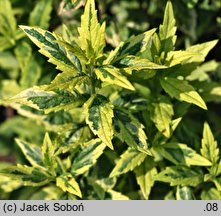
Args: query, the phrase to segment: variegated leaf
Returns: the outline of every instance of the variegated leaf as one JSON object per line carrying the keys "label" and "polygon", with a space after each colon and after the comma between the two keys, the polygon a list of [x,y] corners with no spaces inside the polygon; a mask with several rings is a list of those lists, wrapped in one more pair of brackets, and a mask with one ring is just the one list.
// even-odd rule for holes
{"label": "variegated leaf", "polygon": [[29,161],[32,166],[41,166],[43,165],[43,161],[40,147],[39,147],[36,145],[23,141],[19,139],[16,139],[16,142],[22,151],[27,160]]}
{"label": "variegated leaf", "polygon": [[[83,51],[76,42],[75,43],[76,39],[74,36],[70,35],[67,36],[65,35],[63,40],[61,39],[57,40],[56,42],[67,49],[71,55],[72,52],[73,54],[78,58],[74,59],[76,67],[77,67],[80,72],[82,70],[82,66],[81,63],[85,63],[84,64],[88,63],[88,59],[86,55],[84,49]],[[65,29],[66,34],[71,34],[70,32],[66,32],[67,31],[68,31],[67,27],[62,27],[65,28]],[[66,41],[68,40],[72,40],[70,42]],[[68,36],[71,37],[67,39]],[[80,61],[77,60],[79,59]]]}
{"label": "variegated leaf", "polygon": [[137,182],[140,187],[142,193],[145,199],[148,199],[149,195],[154,184],[154,177],[157,173],[157,169],[154,167],[154,163],[152,158],[151,157],[147,157],[143,163],[140,166],[136,167],[134,171],[136,175]]}
{"label": "variegated leaf", "polygon": [[35,27],[21,26],[20,27],[35,44],[40,48],[39,52],[49,58],[49,62],[57,66],[56,67],[56,68],[62,71],[70,71],[74,74],[78,74],[77,68],[75,64],[72,59],[68,57],[67,53],[63,47],[59,45],[56,41],[59,38],[53,32],[53,34],[40,28]]}
{"label": "variegated leaf", "polygon": [[176,200],[192,200],[194,199],[193,194],[193,192],[191,188],[186,186],[177,186],[176,196]]}
{"label": "variegated leaf", "polygon": [[165,9],[164,16],[163,24],[161,26],[160,24],[159,32],[159,36],[161,43],[161,50],[165,51],[163,52],[168,52],[174,49],[175,44],[176,40],[176,21],[174,17],[173,9],[171,1],[168,1]]}
{"label": "variegated leaf", "polygon": [[84,98],[82,97],[78,94],[73,92],[72,93],[66,90],[55,90],[54,92],[50,91],[45,91],[38,87],[32,87],[34,88],[30,88],[23,91],[17,95],[7,100],[7,102],[11,103],[12,102],[30,106],[36,109],[44,110],[45,112],[56,111],[68,109],[82,105],[84,102]]}
{"label": "variegated leaf", "polygon": [[121,156],[119,160],[118,160],[116,165],[110,174],[110,177],[113,177],[118,176],[129,171],[135,170],[134,169],[134,168],[140,165],[145,159],[147,155],[144,153],[143,153],[131,148],[128,148]]}
{"label": "variegated leaf", "polygon": [[159,69],[163,69],[167,68],[167,66],[161,65],[155,63],[150,61],[150,60],[142,58],[135,56],[128,56],[124,58],[120,61],[120,63],[129,74],[131,70],[132,71],[135,70],[135,71],[144,70],[152,69],[155,70]]}
{"label": "variegated leaf", "polygon": [[90,130],[88,126],[84,126],[79,129],[72,131],[65,132],[64,134],[61,134],[61,136],[58,140],[58,143],[60,143],[59,147],[56,152],[55,155],[63,154],[71,150],[73,151],[75,149],[81,145],[92,139],[92,135]]}
{"label": "variegated leaf", "polygon": [[149,47],[150,41],[152,37],[153,34],[155,33],[156,29],[152,29],[136,36],[134,36],[130,37],[127,41],[123,42],[122,42],[113,50],[112,50],[107,58],[104,62],[104,64],[112,64],[124,58],[129,55],[135,55],[138,53],[142,53],[146,51]]}
{"label": "variegated leaf", "polygon": [[113,149],[112,141],[113,135],[112,119],[113,117],[113,105],[110,104],[104,96],[100,95],[94,95],[85,103],[84,107],[84,111],[86,118],[86,122],[89,126],[93,133],[99,137],[109,148]]}
{"label": "variegated leaf", "polygon": [[64,192],[68,192],[77,196],[81,198],[82,196],[82,195],[79,185],[71,174],[64,174],[56,178],[56,185],[64,191]]}
{"label": "variegated leaf", "polygon": [[190,47],[188,47],[185,51],[179,50],[181,51],[170,51],[167,56],[166,61],[168,65],[169,66],[171,67],[178,64],[183,64],[187,63],[198,62],[199,63],[204,61],[205,59],[205,58],[211,49],[217,44],[218,40],[212,40],[214,41],[207,42],[200,44],[194,45]]}
{"label": "variegated leaf", "polygon": [[[215,40],[211,41],[195,45],[189,47],[185,50],[189,52],[200,53],[203,57],[202,61],[204,61],[205,58],[211,49],[213,49],[218,42],[218,40]],[[196,60],[198,59],[194,60],[192,61],[198,61]]]}
{"label": "variegated leaf", "polygon": [[168,52],[167,56],[165,60],[167,66],[172,67],[179,64],[184,64],[196,62],[200,62],[204,61],[204,58],[202,54],[201,53],[193,52],[185,50],[185,51],[180,50],[178,51],[172,51]]}
{"label": "variegated leaf", "polygon": [[42,154],[44,163],[48,170],[50,170],[53,175],[55,176],[56,174],[56,169],[57,165],[56,163],[56,159],[54,155],[55,152],[54,147],[48,133],[46,133],[44,139],[42,147]]}
{"label": "variegated leaf", "polygon": [[71,168],[71,173],[75,175],[76,176],[84,173],[90,169],[96,162],[103,152],[106,146],[99,138],[92,140],[85,144],[85,146],[81,152],[74,158],[73,164]]}
{"label": "variegated leaf", "polygon": [[103,64],[106,65],[112,64],[117,58],[118,60],[120,50],[121,50],[124,44],[124,42],[120,42],[120,44],[113,50],[109,53],[108,57],[104,60]]}
{"label": "variegated leaf", "polygon": [[21,184],[25,186],[41,186],[46,185],[52,181],[53,179],[48,175],[43,167],[32,167],[24,165],[18,164],[16,165],[18,166],[12,166],[8,168],[1,172],[1,176],[2,175],[9,177],[14,180],[18,181]]}
{"label": "variegated leaf", "polygon": [[99,24],[97,16],[97,10],[95,10],[95,1],[93,0],[88,0],[85,8],[84,13],[81,17],[81,27],[78,28],[79,36],[78,41],[79,39],[80,46],[86,53],[86,55],[88,59],[94,58],[100,58],[103,52],[103,48],[105,47],[105,22],[101,25]]}
{"label": "variegated leaf", "polygon": [[130,82],[128,81],[126,77],[121,74],[120,69],[119,69],[115,67],[110,65],[106,65],[106,66],[99,67],[95,69],[95,73],[99,79],[103,81],[104,82],[122,87],[127,89],[134,90],[134,88]]}
{"label": "variegated leaf", "polygon": [[184,101],[188,103],[192,103],[204,109],[207,109],[206,105],[204,101],[199,94],[195,91],[193,87],[185,81],[174,78],[166,77],[160,79],[160,82],[163,88],[171,97],[175,97],[177,99],[181,101]]}
{"label": "variegated leaf", "polygon": [[47,85],[46,90],[50,91],[53,90],[59,89],[75,91],[80,92],[78,93],[83,94],[89,92],[90,84],[91,86],[91,81],[89,77],[87,76],[77,76],[73,75],[73,73],[69,71],[65,71],[57,75],[53,81],[52,80],[51,84]]}
{"label": "variegated leaf", "polygon": [[214,164],[218,162],[219,158],[219,149],[213,135],[211,130],[208,124],[208,123],[205,122],[204,125],[203,134],[203,138],[201,142],[202,142],[201,154],[210,161]]}
{"label": "variegated leaf", "polygon": [[9,177],[5,176],[5,175],[0,173],[0,185],[1,191],[6,193],[10,193],[15,190],[17,190],[20,186],[21,188],[22,184],[15,180]]}
{"label": "variegated leaf", "polygon": [[150,109],[150,115],[151,119],[155,124],[155,125],[160,132],[165,136],[169,138],[171,134],[171,129],[172,117],[174,113],[173,109],[173,105],[171,103],[166,97],[159,97],[158,100],[157,100],[151,104]]}
{"label": "variegated leaf", "polygon": [[203,182],[203,175],[202,173],[198,171],[185,166],[172,166],[168,167],[156,175],[154,178],[155,181],[167,182],[168,183],[172,186],[180,185],[185,186],[195,186]]}
{"label": "variegated leaf", "polygon": [[147,154],[151,155],[151,153],[148,148],[147,139],[146,135],[144,131],[144,127],[132,114],[117,110],[115,110],[114,113],[114,127],[116,136],[123,142],[126,142],[129,146]]}
{"label": "variegated leaf", "polygon": [[157,150],[161,155],[175,164],[183,164],[189,166],[191,165],[196,166],[210,166],[212,165],[210,161],[204,157],[196,153],[196,151],[189,147],[185,144],[177,143],[173,142],[175,143],[170,142],[172,143],[167,143],[162,145],[159,147],[157,147]]}

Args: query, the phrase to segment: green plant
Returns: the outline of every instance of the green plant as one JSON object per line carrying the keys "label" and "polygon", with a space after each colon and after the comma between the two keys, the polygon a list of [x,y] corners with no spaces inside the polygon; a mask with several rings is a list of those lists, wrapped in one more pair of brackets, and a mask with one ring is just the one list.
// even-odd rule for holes
{"label": "green plant", "polygon": [[[25,156],[23,163],[8,167],[1,171],[3,190],[10,191],[28,186],[28,198],[37,199],[176,199],[221,199],[220,176],[221,170],[218,144],[214,138],[208,123],[204,123],[203,133],[201,142],[198,135],[201,122],[193,123],[194,140],[190,140],[191,136],[181,136],[182,131],[190,122],[186,123],[184,118],[191,111],[202,109],[205,114],[207,109],[206,101],[219,100],[220,92],[219,84],[211,80],[207,73],[208,63],[203,63],[208,53],[216,44],[217,40],[191,46],[184,50],[175,50],[176,37],[176,25],[171,2],[167,3],[162,24],[158,30],[154,28],[120,43],[114,50],[106,51],[105,30],[105,23],[99,24],[94,0],[88,0],[78,28],[78,35],[73,34],[67,26],[63,25],[59,33],[52,33],[39,27],[19,26],[39,49],[41,54],[47,57],[49,62],[54,65],[61,72],[49,83],[40,85],[36,83],[12,97],[2,99],[1,104],[14,108],[19,114],[35,121],[44,127],[46,131],[42,143],[35,143],[17,137],[16,142]],[[78,5],[79,1],[65,1],[67,6],[71,8],[71,2]],[[17,47],[18,55],[23,53],[22,47]],[[217,64],[210,61],[211,65]]]}

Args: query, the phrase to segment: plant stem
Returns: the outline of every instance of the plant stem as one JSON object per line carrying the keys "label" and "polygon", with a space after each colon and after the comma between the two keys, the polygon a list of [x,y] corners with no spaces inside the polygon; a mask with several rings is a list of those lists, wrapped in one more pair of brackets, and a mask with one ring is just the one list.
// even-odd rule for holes
{"label": "plant stem", "polygon": [[95,85],[94,70],[94,66],[90,65],[89,67],[90,71],[91,87],[91,95],[95,94]]}

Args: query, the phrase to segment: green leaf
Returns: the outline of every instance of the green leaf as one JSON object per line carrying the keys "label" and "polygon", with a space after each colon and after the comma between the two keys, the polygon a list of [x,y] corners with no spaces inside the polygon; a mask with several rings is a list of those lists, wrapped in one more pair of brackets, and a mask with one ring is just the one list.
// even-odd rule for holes
{"label": "green leaf", "polygon": [[112,141],[113,135],[112,121],[113,115],[113,105],[110,104],[104,96],[100,95],[94,95],[85,103],[84,107],[84,111],[86,118],[86,122],[94,134],[98,136],[109,148],[113,149]]}
{"label": "green leaf", "polygon": [[12,166],[1,172],[1,176],[2,175],[9,177],[10,177],[10,179],[18,181],[20,183],[25,186],[42,186],[47,184],[52,180],[48,174],[45,171],[43,167],[32,167],[24,165],[18,164],[16,165],[18,166]]}
{"label": "green leaf", "polygon": [[217,178],[213,179],[213,181],[218,191],[221,191],[221,177],[215,177]]}
{"label": "green leaf", "polygon": [[214,188],[210,188],[209,190],[203,190],[201,194],[201,199],[204,200],[221,200],[221,192]]}
{"label": "green leaf", "polygon": [[82,4],[82,0],[64,0],[64,5],[65,3],[64,7],[67,9],[72,9],[76,7],[80,4],[81,5]]}
{"label": "green leaf", "polygon": [[202,92],[201,96],[202,95],[205,101],[206,100],[208,102],[220,102],[221,100],[221,87],[219,83],[214,82],[210,81],[211,82],[205,81],[203,82],[199,82],[195,84],[197,84],[197,88],[201,90]]}
{"label": "green leaf", "polygon": [[35,6],[34,10],[31,12],[29,20],[29,25],[32,26],[37,26],[44,29],[48,29],[49,26],[50,16],[52,9],[52,0],[39,0]]}
{"label": "green leaf", "polygon": [[[41,143],[42,141],[42,136],[44,133],[45,128],[40,126],[34,121],[32,119],[28,119],[18,115],[17,115],[12,118],[11,118],[4,122],[4,124],[1,124],[0,129],[0,137],[2,137],[0,143],[3,143],[11,137],[17,136],[21,139],[18,140],[21,141],[25,143],[29,146],[30,143],[22,141],[25,140],[31,140],[33,144],[34,143]],[[37,155],[39,151],[39,156],[41,157],[40,151],[36,150],[36,155]],[[7,148],[11,148],[11,145],[2,145],[5,146]],[[39,145],[35,145],[36,147]],[[35,135],[38,134],[38,136]],[[5,154],[2,152],[1,152],[1,153]],[[31,127],[31,131],[30,129]]]}
{"label": "green leaf", "polygon": [[42,166],[43,164],[42,156],[41,151],[41,149],[36,145],[23,141],[19,139],[16,139],[16,142],[22,151],[27,160],[29,161],[32,166]]}
{"label": "green leaf", "polygon": [[201,97],[194,89],[194,88],[185,81],[174,78],[165,77],[160,79],[160,82],[163,88],[171,97],[175,97],[177,99],[181,101],[184,101],[188,103],[192,103],[204,109],[207,109],[206,105],[202,98]]}
{"label": "green leaf", "polygon": [[[12,107],[12,101],[7,101],[9,97],[10,98],[17,94],[21,91],[21,88],[16,81],[17,80],[13,80],[12,79],[8,80],[5,80],[1,81],[1,85],[0,98],[0,104],[5,104],[7,106],[9,102]],[[2,98],[2,102],[1,100]]]}
{"label": "green leaf", "polygon": [[[35,193],[31,192],[31,196],[28,197],[29,200],[57,200],[61,199],[61,197],[63,193],[63,191],[59,188],[55,186],[57,185],[51,185],[43,187],[42,187],[36,190],[35,188],[34,192]],[[30,189],[29,190],[30,192]]]}
{"label": "green leaf", "polygon": [[94,0],[88,0],[85,8],[84,13],[81,17],[81,27],[78,28],[79,36],[78,40],[79,40],[80,47],[86,52],[86,56],[90,59],[92,58],[96,59],[101,57],[103,52],[103,48],[104,48],[106,44],[105,41],[105,24],[104,22],[101,26],[98,22],[97,14],[97,10],[95,10],[95,4]]}
{"label": "green leaf", "polygon": [[8,39],[6,40],[12,44],[16,43],[14,41],[14,39],[17,27],[16,19],[15,19],[11,4],[9,0],[1,0],[0,3],[0,34],[4,35],[4,36]]}
{"label": "green leaf", "polygon": [[131,200],[129,198],[121,193],[110,189],[110,190],[107,191],[107,192],[109,196],[109,198],[107,199],[114,200]]}
{"label": "green leaf", "polygon": [[121,155],[119,160],[118,160],[116,165],[110,174],[110,176],[111,178],[117,176],[118,176],[129,171],[135,170],[134,169],[134,168],[140,165],[145,159],[147,155],[144,153],[143,153],[131,148],[127,148],[129,149],[127,150]]}
{"label": "green leaf", "polygon": [[190,187],[184,186],[183,187],[177,186],[176,196],[176,200],[191,200],[195,199],[193,197],[193,192],[191,188]]}
{"label": "green leaf", "polygon": [[40,48],[39,52],[49,58],[49,62],[57,66],[56,68],[59,70],[64,71],[70,71],[74,74],[78,74],[75,64],[75,62],[72,62],[71,58],[68,57],[66,52],[64,48],[61,46],[57,44],[56,39],[57,41],[57,37],[53,32],[53,34],[48,31],[46,31],[36,27],[20,26],[20,27],[36,45]]}
{"label": "green leaf", "polygon": [[199,1],[200,0],[183,0],[183,3],[189,8],[187,9],[192,9],[196,6]]}
{"label": "green leaf", "polygon": [[7,38],[3,36],[4,37],[0,36],[0,50],[1,52],[14,46],[13,45],[13,44],[10,43],[14,41],[12,41],[10,42]]}
{"label": "green leaf", "polygon": [[179,117],[179,118],[172,120],[171,126],[172,130],[173,133],[181,121],[182,119],[182,117]]}
{"label": "green leaf", "polygon": [[162,64],[162,61],[165,57],[165,52],[162,52],[161,54],[161,42],[159,38],[158,34],[155,33],[153,36],[152,43],[151,42],[150,52],[147,52],[145,53],[148,59],[156,63],[161,64]]}
{"label": "green leaf", "polygon": [[151,119],[154,123],[158,130],[165,136],[169,138],[171,134],[171,126],[172,116],[174,115],[173,106],[170,102],[166,97],[159,97],[158,100],[152,103],[150,109],[150,115]]}
{"label": "green leaf", "polygon": [[188,166],[192,165],[197,166],[210,166],[212,165],[210,161],[204,157],[196,153],[196,151],[189,147],[185,144],[175,143],[167,143],[157,147],[157,151],[161,154],[167,159],[174,163],[175,164],[183,164]]}
{"label": "green leaf", "polygon": [[[99,179],[92,177],[87,177],[87,179],[90,185],[92,185],[94,192],[98,195],[99,199],[104,200],[106,195],[108,195],[105,193],[109,191],[113,191],[113,187],[114,187],[117,181],[117,179],[115,178],[103,178]],[[109,198],[108,196],[107,200]]]}
{"label": "green leaf", "polygon": [[219,162],[217,164],[217,170],[216,171],[217,175],[220,175],[221,173],[221,160],[219,160]]}
{"label": "green leaf", "polygon": [[118,110],[114,110],[114,120],[113,118],[115,132],[116,136],[123,142],[126,142],[129,146],[147,154],[151,155],[151,152],[148,150],[147,139],[146,135],[144,131],[144,126],[130,113]]}
{"label": "green leaf", "polygon": [[157,169],[154,167],[154,163],[152,158],[151,157],[147,157],[143,163],[139,166],[134,169],[135,175],[136,173],[136,178],[137,182],[141,189],[143,195],[145,199],[148,199],[149,195],[154,184],[154,177],[157,173]]}
{"label": "green leaf", "polygon": [[170,166],[172,167],[168,167],[156,175],[154,178],[155,181],[160,181],[168,183],[170,183],[171,186],[181,185],[182,186],[195,186],[203,182],[203,174],[200,172],[191,168],[183,166]]}
{"label": "green leaf", "polygon": [[109,84],[117,85],[124,88],[131,90],[135,90],[131,83],[128,81],[126,77],[121,74],[120,69],[117,68],[109,65],[107,65],[105,66],[99,67],[95,69],[95,73],[96,75],[101,81],[106,82]]}
{"label": "green leaf", "polygon": [[168,1],[165,9],[163,23],[164,24],[160,25],[159,32],[159,36],[161,43],[161,50],[167,53],[168,52],[174,49],[175,44],[176,40],[176,21],[174,17],[173,9],[171,1]]}
{"label": "green leaf", "polygon": [[[4,51],[6,52],[1,52],[0,55],[0,67],[5,70],[5,69],[8,70],[14,70],[18,69],[18,62],[17,57],[14,56],[12,52],[8,51]],[[0,45],[1,47],[1,43],[0,41]],[[9,63],[10,61],[10,65]]]}
{"label": "green leaf", "polygon": [[167,194],[165,195],[163,199],[166,200],[176,200],[175,196],[174,195],[174,191],[173,190],[169,190]]}
{"label": "green leaf", "polygon": [[201,154],[210,161],[214,164],[218,162],[219,158],[219,149],[213,135],[211,130],[208,124],[208,123],[205,122],[204,124],[203,137],[201,143],[202,143]]}
{"label": "green leaf", "polygon": [[82,174],[89,170],[96,162],[103,152],[106,146],[99,138],[97,139],[92,140],[85,144],[85,146],[81,152],[74,158],[73,164],[71,169],[71,173],[75,175],[75,176],[78,175]]}
{"label": "green leaf", "polygon": [[67,192],[75,195],[81,198],[82,198],[82,194],[80,188],[78,184],[74,178],[71,174],[64,174],[56,178],[56,185],[60,188],[65,192]]}
{"label": "green leaf", "polygon": [[215,71],[219,68],[219,64],[218,62],[214,60],[209,60],[211,61],[208,61],[204,63],[199,66],[194,70],[191,72],[192,73],[185,78],[190,81],[194,81],[196,80],[201,82],[205,81],[210,80],[209,74],[207,73],[214,71]]}
{"label": "green leaf", "polygon": [[51,172],[55,177],[56,174],[56,166],[57,168],[56,159],[54,153],[54,147],[48,133],[46,133],[44,139],[42,147],[42,151],[43,159],[45,165]]}
{"label": "green leaf", "polygon": [[115,187],[113,186],[115,186],[117,182],[117,178],[108,178],[110,177],[106,178],[98,179],[95,181],[97,185],[98,185],[104,189],[106,191],[111,189]]}
{"label": "green leaf", "polygon": [[21,67],[21,72],[20,85],[24,88],[28,88],[33,86],[36,85],[41,75],[41,68],[32,55],[32,49],[30,45],[28,43],[24,42],[22,43],[17,45],[15,49],[15,51],[16,57],[19,63],[20,69]]}
{"label": "green leaf", "polygon": [[30,63],[30,59],[32,55],[32,49],[30,45],[26,42],[21,42],[23,43],[20,43],[16,46],[15,51],[16,57],[18,61],[20,67],[22,71],[25,69],[26,65]]}
{"label": "green leaf", "polygon": [[[107,194],[105,194],[107,190],[105,190],[98,184],[97,183],[95,180],[95,178],[88,177],[87,180],[90,186],[91,185],[93,188],[93,193],[97,195],[98,197],[99,198],[95,197],[100,200],[104,200],[105,199],[105,195]],[[94,195],[91,196],[94,198]]]}

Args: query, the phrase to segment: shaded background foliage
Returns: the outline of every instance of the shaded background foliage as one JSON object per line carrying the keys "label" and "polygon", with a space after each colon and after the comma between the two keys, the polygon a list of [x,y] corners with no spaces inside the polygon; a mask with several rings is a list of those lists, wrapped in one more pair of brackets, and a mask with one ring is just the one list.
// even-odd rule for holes
{"label": "shaded background foliage", "polygon": [[[37,49],[17,26],[15,30],[9,31],[9,26],[5,26],[0,21],[0,99],[8,98],[31,86],[49,83],[58,73],[52,65],[48,63],[46,58],[39,54]],[[97,0],[96,4],[100,21],[106,21],[107,25],[106,41],[108,45],[105,49],[110,50],[118,45],[120,41],[124,41],[133,35],[136,35],[152,28],[159,26],[162,22],[164,10],[167,0],[119,0]],[[191,45],[215,39],[221,39],[221,0],[173,0],[174,13],[176,18],[178,30],[177,49],[183,49]],[[51,115],[44,119],[45,123],[44,127],[34,119],[28,119],[19,115],[12,107],[5,107],[3,103],[0,109],[0,168],[4,168],[10,164],[27,162],[15,143],[14,138],[18,137],[24,140],[32,142],[40,145],[43,141],[45,129],[47,128],[47,121],[54,125],[55,131],[63,123],[70,123],[71,116],[62,111],[56,116]],[[62,23],[66,24],[76,35],[80,21],[80,17],[83,11],[86,0],[71,1],[67,0],[62,1],[58,0],[45,1],[31,0],[21,1],[23,0],[11,0],[12,9],[12,14],[15,18],[17,25],[34,25],[52,31],[61,32]],[[221,91],[207,103],[209,112],[206,112],[195,107],[191,107],[181,124],[176,131],[176,135],[180,142],[198,144],[201,139],[204,120],[209,123],[216,139],[221,144],[221,130],[220,126],[221,118],[220,104],[221,100]],[[206,58],[207,65],[205,70],[211,80],[219,84],[221,80],[221,41],[215,47]],[[21,188],[7,191],[7,185],[4,181],[0,190],[0,199],[37,199],[39,195],[35,195],[35,189],[31,188]],[[174,198],[172,193],[167,194],[170,187],[165,183],[157,182],[154,188],[150,195],[150,199]],[[137,190],[138,186],[135,181],[127,176],[127,184],[131,191],[120,191],[135,199],[140,197],[132,192]],[[22,62],[22,58],[32,63],[30,68]],[[123,177],[117,185],[116,189],[120,188],[125,180]],[[202,188],[196,188],[195,195],[199,197],[198,191]],[[211,184],[206,184],[202,186],[209,189]],[[16,185],[11,184],[9,188],[16,188]],[[133,177],[133,173],[128,173],[129,177]],[[40,14],[41,9],[46,14]],[[18,53],[22,48],[24,52]],[[0,14],[5,12],[0,9]],[[93,195],[88,194],[89,199]],[[194,146],[195,150],[200,147]],[[204,74],[199,72],[200,76]]]}

